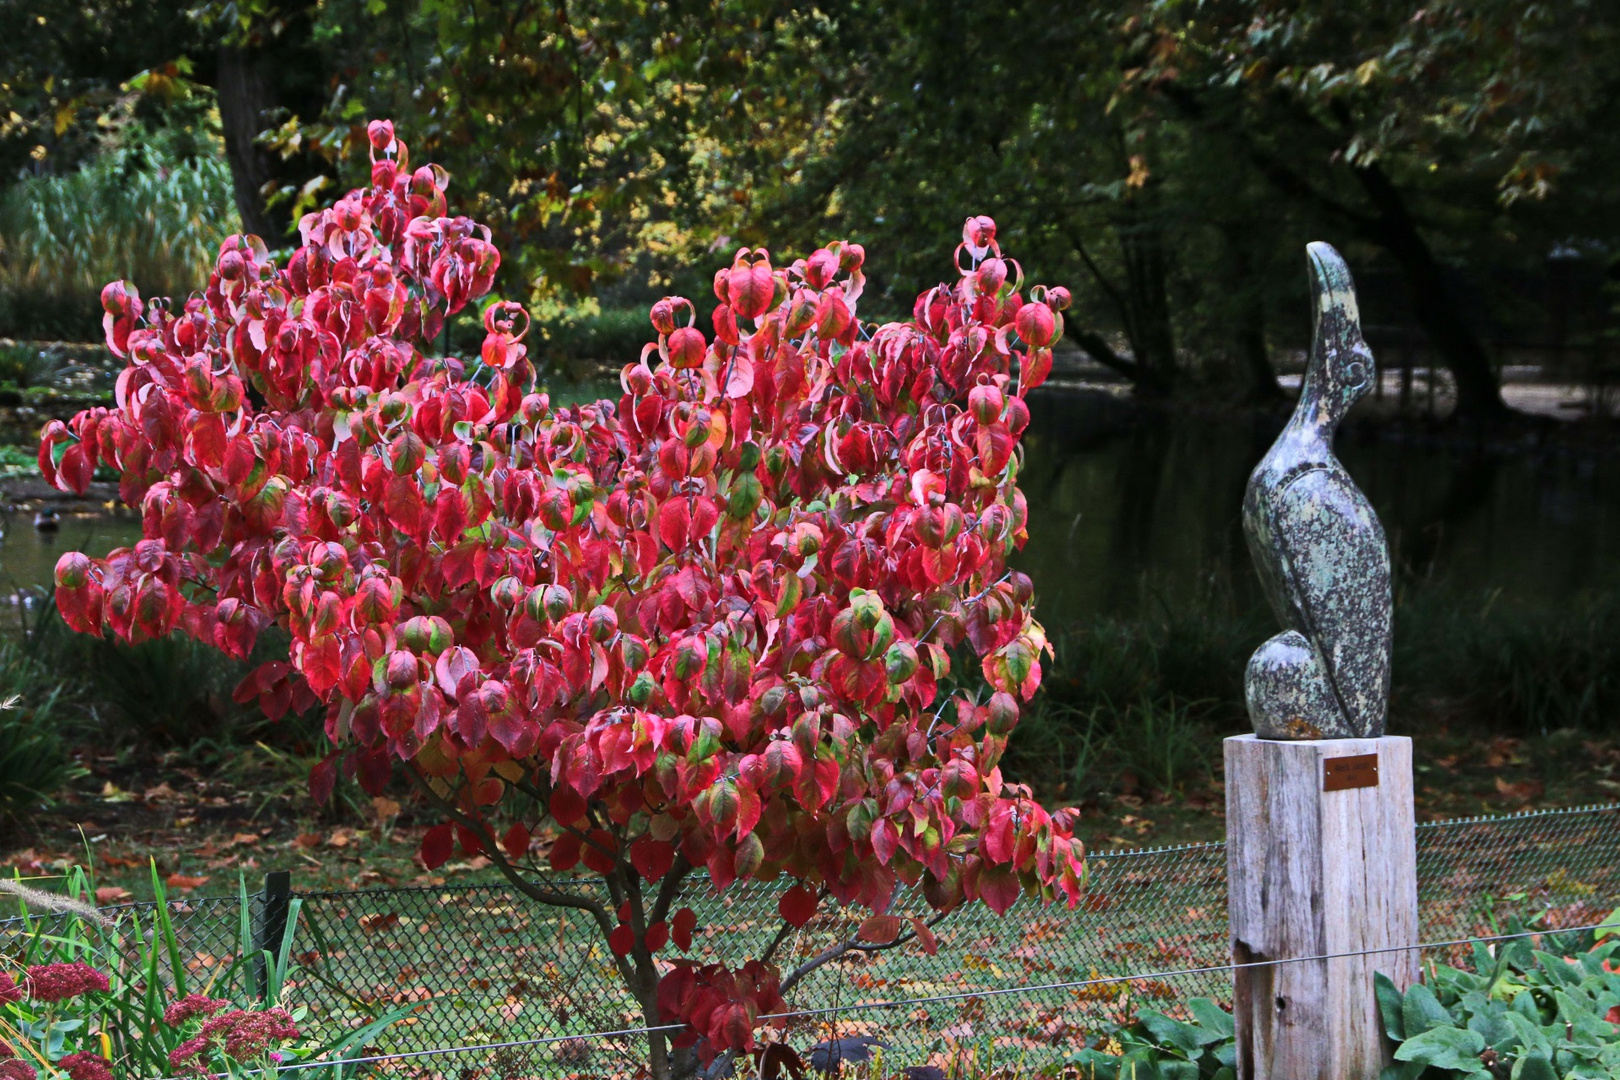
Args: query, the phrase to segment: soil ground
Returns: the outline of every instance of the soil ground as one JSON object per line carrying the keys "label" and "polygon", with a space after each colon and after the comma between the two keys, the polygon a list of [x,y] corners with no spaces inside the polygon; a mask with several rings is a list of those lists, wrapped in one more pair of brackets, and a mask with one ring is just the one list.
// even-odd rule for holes
{"label": "soil ground", "polygon": [[[153,866],[173,894],[234,894],[240,879],[255,891],[267,870],[290,870],[297,890],[348,889],[491,879],[496,873],[483,857],[461,858],[428,873],[416,857],[426,818],[420,819],[405,792],[373,800],[349,785],[325,808],[316,808],[304,788],[303,760],[263,746],[250,746],[225,763],[205,768],[180,751],[149,755],[101,754],[86,746],[77,755],[84,771],[56,809],[10,831],[0,844],[0,866],[48,888],[72,865],[90,865],[104,903],[151,896]],[[1535,742],[1442,729],[1422,733],[1415,748],[1417,813],[1420,821],[1602,803],[1620,798],[1620,744],[1561,733]],[[1223,835],[1224,791],[1213,773],[1171,793],[1140,789],[1127,774],[1115,789],[1083,801],[1080,833],[1092,852],[1219,840]]]}

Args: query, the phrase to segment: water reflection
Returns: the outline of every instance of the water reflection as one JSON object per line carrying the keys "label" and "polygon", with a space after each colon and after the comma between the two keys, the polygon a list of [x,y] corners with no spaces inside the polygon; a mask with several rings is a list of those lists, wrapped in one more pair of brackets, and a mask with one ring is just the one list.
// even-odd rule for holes
{"label": "water reflection", "polygon": [[[35,529],[33,513],[20,511],[0,515],[0,591],[10,597],[26,586],[49,586],[52,582],[56,561],[64,551],[77,550],[100,556],[115,548],[134,544],[141,536],[140,520],[134,515],[62,517],[55,532]],[[0,614],[0,624],[8,624],[13,620]]]}
{"label": "water reflection", "polygon": [[[1032,418],[1022,481],[1030,506],[1030,542],[1017,561],[1035,580],[1042,618],[1050,624],[1097,614],[1131,617],[1153,615],[1158,608],[1216,599],[1240,611],[1263,604],[1241,533],[1240,506],[1247,475],[1280,430],[1279,420],[1169,418],[1102,395],[1052,392],[1031,400]],[[1613,460],[1576,460],[1566,455],[1478,453],[1438,444],[1393,439],[1375,430],[1353,428],[1340,438],[1338,454],[1375,505],[1388,531],[1401,583],[1438,580],[1465,591],[1501,590],[1503,600],[1539,604],[1558,603],[1582,590],[1620,587],[1620,469]]]}

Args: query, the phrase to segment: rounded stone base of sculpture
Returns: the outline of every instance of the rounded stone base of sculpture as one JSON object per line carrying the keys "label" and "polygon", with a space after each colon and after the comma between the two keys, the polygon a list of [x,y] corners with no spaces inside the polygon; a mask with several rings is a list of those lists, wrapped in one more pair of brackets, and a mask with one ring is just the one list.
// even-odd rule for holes
{"label": "rounded stone base of sculpture", "polygon": [[1251,657],[1245,679],[1247,708],[1257,737],[1272,740],[1305,740],[1374,737],[1378,734],[1353,730],[1337,700],[1317,652],[1302,634],[1290,629],[1268,640]]}

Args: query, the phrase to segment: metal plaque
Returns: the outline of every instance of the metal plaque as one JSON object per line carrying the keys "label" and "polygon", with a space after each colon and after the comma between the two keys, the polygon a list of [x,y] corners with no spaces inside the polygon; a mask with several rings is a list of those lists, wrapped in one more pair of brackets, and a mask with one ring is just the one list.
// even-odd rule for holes
{"label": "metal plaque", "polygon": [[1324,759],[1323,790],[1330,791],[1379,786],[1378,755],[1374,754],[1333,757]]}

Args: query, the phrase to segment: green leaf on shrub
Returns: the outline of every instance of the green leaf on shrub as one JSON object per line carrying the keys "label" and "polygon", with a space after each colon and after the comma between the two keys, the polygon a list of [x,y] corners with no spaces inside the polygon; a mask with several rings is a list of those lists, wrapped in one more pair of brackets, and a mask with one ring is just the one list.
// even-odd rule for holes
{"label": "green leaf on shrub", "polygon": [[1219,1041],[1222,1036],[1217,1032],[1207,1031],[1193,1025],[1178,1021],[1152,1009],[1143,1009],[1139,1015],[1140,1022],[1159,1043],[1179,1051],[1190,1060],[1199,1056],[1204,1046]]}
{"label": "green leaf on shrub", "polygon": [[1432,990],[1426,984],[1418,983],[1408,988],[1402,1006],[1402,1019],[1405,1036],[1409,1039],[1437,1027],[1450,1027],[1454,1022],[1450,1014],[1440,1003]]}
{"label": "green leaf on shrub", "polygon": [[[1233,1038],[1235,1033],[1235,1025],[1231,1014],[1208,998],[1195,998],[1188,1001],[1187,1008],[1199,1025],[1219,1038]],[[1214,1042],[1213,1038],[1207,1042]]]}
{"label": "green leaf on shrub", "polygon": [[1376,999],[1385,1034],[1393,1041],[1399,1043],[1406,1037],[1402,1016],[1403,995],[1389,977],[1380,972],[1375,974],[1374,979]]}
{"label": "green leaf on shrub", "polygon": [[[1541,1026],[1534,1020],[1528,1018],[1518,1010],[1516,1000],[1514,1009],[1505,1014],[1504,1018],[1514,1030],[1519,1046],[1530,1053],[1550,1057],[1552,1050],[1552,1044]],[[1521,993],[1520,998],[1528,998],[1528,993]]]}
{"label": "green leaf on shrub", "polygon": [[1549,1059],[1540,1053],[1533,1053],[1525,1056],[1516,1064],[1512,1072],[1512,1080],[1560,1080]]}
{"label": "green leaf on shrub", "polygon": [[[1485,1047],[1485,1041],[1477,1032],[1446,1026],[1436,1026],[1406,1040],[1395,1052],[1395,1058],[1400,1061],[1418,1062],[1434,1068],[1454,1069],[1469,1073],[1477,1071],[1480,1066],[1479,1054]],[[1414,991],[1421,989],[1421,984],[1408,991],[1407,1001],[1410,1005]]]}
{"label": "green leaf on shrub", "polygon": [[1565,986],[1578,986],[1584,972],[1578,967],[1570,964],[1560,957],[1538,950],[1534,954],[1537,964],[1553,983]]}
{"label": "green leaf on shrub", "polygon": [[1505,1017],[1506,1010],[1501,1003],[1479,1002],[1481,1008],[1470,1017],[1467,1024],[1468,1029],[1476,1032],[1491,1046],[1499,1048],[1510,1041],[1516,1042],[1514,1030]]}

